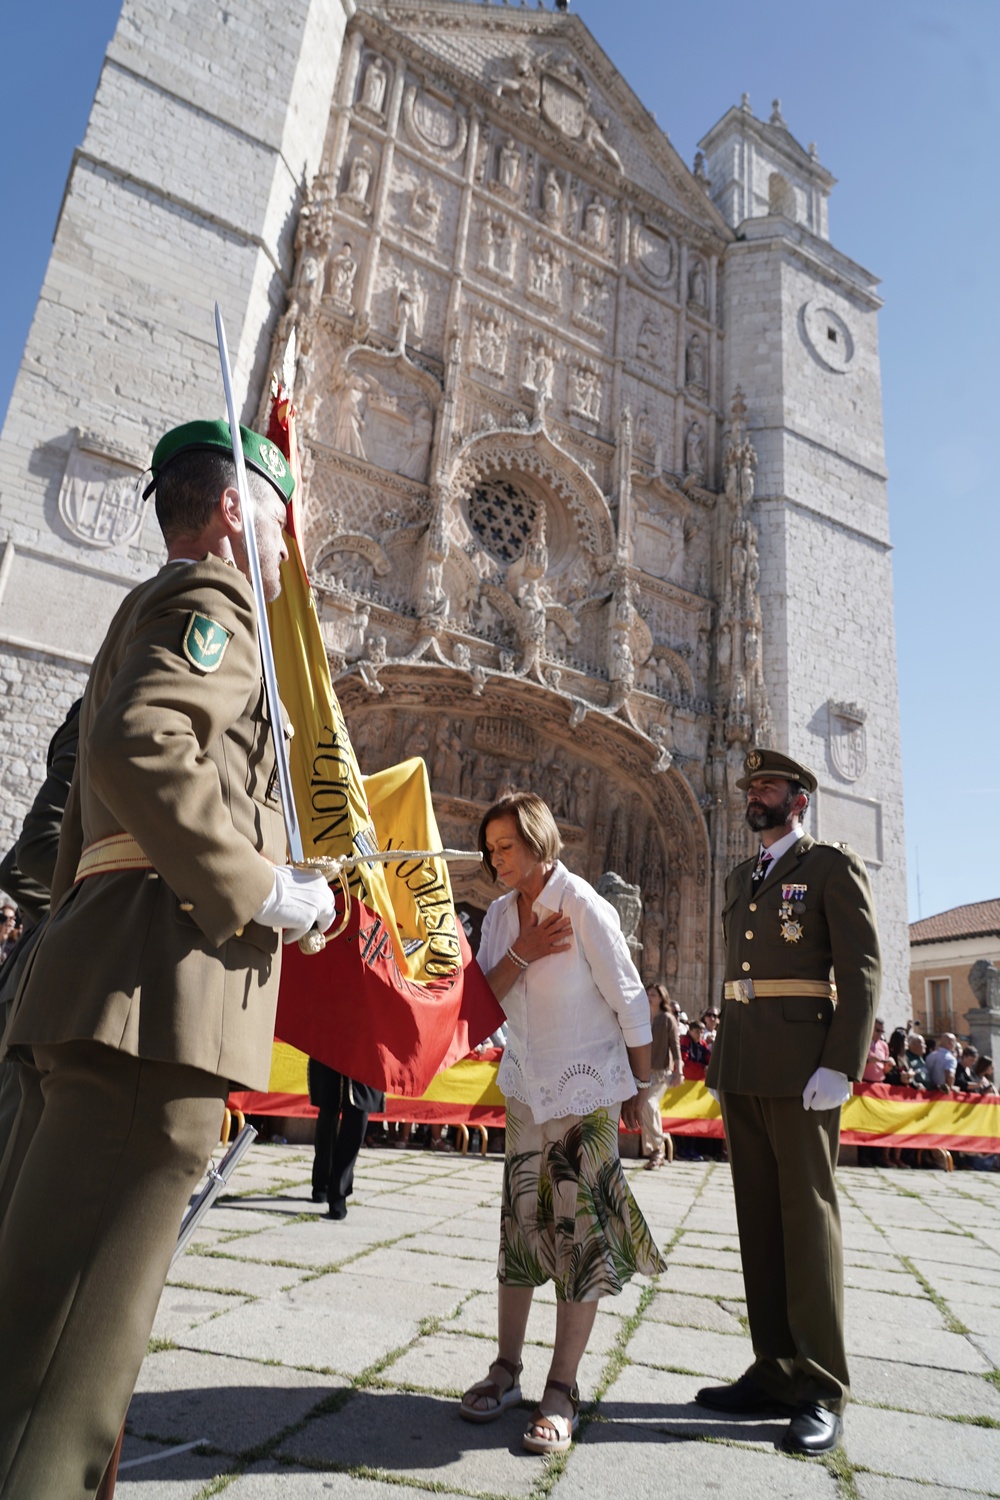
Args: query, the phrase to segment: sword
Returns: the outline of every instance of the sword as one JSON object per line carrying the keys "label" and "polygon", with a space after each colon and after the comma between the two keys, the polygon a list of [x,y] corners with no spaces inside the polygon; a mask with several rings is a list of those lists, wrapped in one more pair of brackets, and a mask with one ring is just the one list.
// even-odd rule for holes
{"label": "sword", "polygon": [[290,764],[286,745],[275,666],[254,525],[254,508],[248,483],[238,420],[236,412],[227,342],[220,306],[215,302],[215,321],[241,507],[251,586],[256,607],[258,636],[266,698],[277,765],[287,843],[292,865],[305,866],[304,846],[293,795]]}

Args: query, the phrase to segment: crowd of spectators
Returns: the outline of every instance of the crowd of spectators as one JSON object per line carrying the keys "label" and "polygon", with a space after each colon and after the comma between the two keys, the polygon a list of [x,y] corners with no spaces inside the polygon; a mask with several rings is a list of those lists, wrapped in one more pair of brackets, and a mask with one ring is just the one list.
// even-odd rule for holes
{"label": "crowd of spectators", "polygon": [[[896,1028],[886,1043],[884,1022],[877,1019],[862,1080],[867,1083],[882,1083],[909,1091],[957,1095],[996,1094],[992,1058],[968,1044],[962,1044],[952,1032],[936,1037],[924,1037],[913,1019],[904,1027]],[[859,1164],[905,1167],[947,1165],[949,1154],[941,1150],[862,1147],[859,1151]],[[952,1158],[955,1166],[1000,1171],[1000,1157],[954,1151]]]}

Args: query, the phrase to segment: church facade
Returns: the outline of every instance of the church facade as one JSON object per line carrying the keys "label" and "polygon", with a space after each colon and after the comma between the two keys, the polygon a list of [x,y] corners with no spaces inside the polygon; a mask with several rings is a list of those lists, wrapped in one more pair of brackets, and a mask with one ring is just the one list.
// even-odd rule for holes
{"label": "church facade", "polygon": [[[127,0],[90,123],[102,170],[70,184],[46,286],[78,255],[77,221],[126,218],[133,259],[170,217],[174,263],[147,269],[166,317],[143,331],[163,369],[137,380],[146,400],[120,413],[90,384],[79,422],[38,426],[31,342],[0,447],[0,501],[7,539],[0,575],[0,640],[13,715],[38,734],[79,679],[121,590],[156,564],[155,528],[134,498],[134,480],[165,425],[220,406],[198,249],[240,316],[233,343],[247,419],[264,419],[271,371],[281,371],[300,413],[306,487],[303,537],[321,628],[363,770],[418,754],[427,760],[444,842],[469,847],[484,808],[505,788],[533,788],[553,805],[570,866],[593,881],[611,870],[642,891],[640,968],[700,1012],[720,980],[719,899],[727,868],[751,848],[735,780],[750,745],[775,743],[816,767],[812,832],[854,844],[872,869],[887,957],[888,1013],[905,1005],[907,963],[898,725],[874,279],[829,243],[826,205],[834,180],[774,111],[762,122],[744,101],[709,131],[690,170],[575,16],[447,0],[371,0],[350,16],[333,0],[294,6],[282,35],[288,62],[267,102],[272,120],[227,120],[226,152],[260,177],[238,234],[212,223],[207,203],[179,213],[181,160],[161,161],[146,203],[109,169],[124,147],[124,102],[170,80],[177,95],[197,93],[147,7]],[[37,589],[44,574],[96,625],[64,645],[38,613]],[[454,869],[455,894],[475,918],[494,893],[482,876]],[[134,307],[101,360],[139,358]],[[88,299],[113,303],[115,279],[98,267]],[[175,128],[206,131],[203,115],[176,106]],[[141,27],[155,80],[127,50]],[[7,786],[31,780],[22,739]],[[59,317],[44,293],[36,325]],[[292,130],[303,172],[290,172]],[[264,8],[244,0],[244,22]]]}

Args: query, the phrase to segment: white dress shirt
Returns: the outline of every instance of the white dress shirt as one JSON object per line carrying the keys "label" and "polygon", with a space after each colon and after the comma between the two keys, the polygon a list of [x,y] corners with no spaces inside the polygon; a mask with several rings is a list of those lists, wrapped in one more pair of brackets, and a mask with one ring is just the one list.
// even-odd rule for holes
{"label": "white dress shirt", "polygon": [[[648,998],[623,937],[617,913],[590,885],[557,862],[533,908],[540,922],[557,910],[573,923],[569,949],[532,962],[500,1002],[507,1016],[508,1038],[497,1081],[502,1092],[529,1106],[536,1123],[568,1115],[585,1115],[600,1107],[616,1106],[636,1092],[626,1047],[648,1044],[652,1037]],[[490,973],[520,933],[516,890],[493,901],[484,918],[478,957],[483,972]]]}
{"label": "white dress shirt", "polygon": [[767,852],[771,857],[766,872],[760,884],[766,883],[775,866],[782,857],[804,834],[805,830],[800,826],[796,826],[787,834],[765,849],[765,846],[761,845],[760,853]]}

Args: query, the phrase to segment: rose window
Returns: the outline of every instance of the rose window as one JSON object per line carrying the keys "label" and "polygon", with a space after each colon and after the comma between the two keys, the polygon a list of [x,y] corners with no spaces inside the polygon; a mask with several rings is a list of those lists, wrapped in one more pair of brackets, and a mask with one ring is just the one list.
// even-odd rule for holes
{"label": "rose window", "polygon": [[474,491],[469,501],[469,522],[474,533],[485,551],[496,560],[509,564],[522,556],[538,515],[538,503],[508,481],[498,480],[481,485]]}

